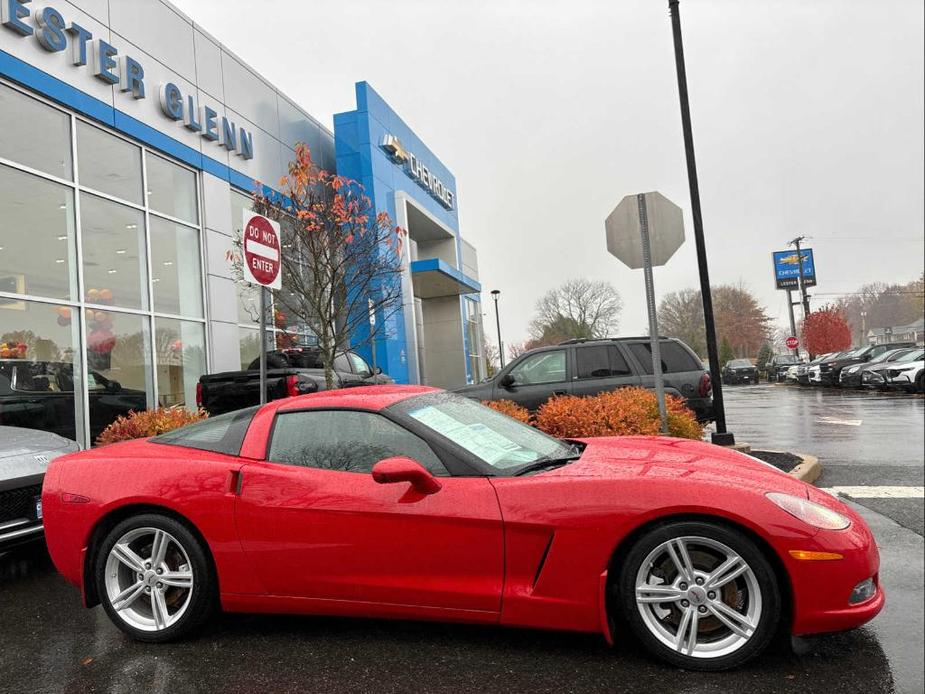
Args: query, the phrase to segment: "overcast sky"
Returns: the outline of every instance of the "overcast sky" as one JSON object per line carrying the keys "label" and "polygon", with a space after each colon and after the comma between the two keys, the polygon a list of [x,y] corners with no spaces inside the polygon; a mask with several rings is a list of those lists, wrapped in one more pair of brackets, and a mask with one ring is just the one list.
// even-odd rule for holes
{"label": "overcast sky", "polygon": [[[684,209],[687,242],[655,277],[658,294],[698,285],[667,0],[468,0],[462,3],[427,0],[248,1],[238,0],[173,0],[175,4],[331,129],[333,113],[354,109],[354,81],[368,80],[456,175],[462,235],[478,248],[486,312],[491,310],[487,290],[500,289],[504,342],[523,341],[536,298],[554,285],[576,276],[612,281],[625,299],[622,333],[643,333],[647,327],[642,273],[628,270],[605,252],[603,220],[624,195],[657,189]],[[923,0],[682,0],[681,9],[707,249],[712,283],[743,283],[755,293],[782,328],[787,325],[785,293],[774,290],[770,254],[801,233],[812,237],[819,280],[815,305],[872,281],[910,281],[923,272],[923,125],[925,121]],[[492,314],[485,330],[494,338]]]}

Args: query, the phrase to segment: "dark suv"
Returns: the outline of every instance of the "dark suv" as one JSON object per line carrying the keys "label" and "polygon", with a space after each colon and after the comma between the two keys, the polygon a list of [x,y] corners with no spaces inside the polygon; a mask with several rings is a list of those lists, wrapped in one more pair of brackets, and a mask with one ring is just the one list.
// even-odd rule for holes
{"label": "dark suv", "polygon": [[[510,400],[533,411],[554,395],[586,396],[629,386],[655,387],[649,337],[592,340],[572,340],[559,345],[534,349],[518,357],[492,378],[478,384],[456,389],[457,393],[479,400]],[[661,337],[660,348],[666,393],[682,397],[701,421],[713,420],[711,377],[693,351],[679,339]]]}
{"label": "dark suv", "polygon": [[909,347],[915,347],[915,342],[899,342],[861,347],[832,359],[820,363],[820,380],[823,385],[840,386],[840,374],[843,369],[858,364],[864,364],[877,357],[881,354],[893,349]]}

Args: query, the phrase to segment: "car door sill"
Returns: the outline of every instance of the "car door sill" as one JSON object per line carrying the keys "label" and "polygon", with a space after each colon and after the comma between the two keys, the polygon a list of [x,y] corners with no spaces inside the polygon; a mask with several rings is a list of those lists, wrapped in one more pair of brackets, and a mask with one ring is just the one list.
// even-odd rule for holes
{"label": "car door sill", "polygon": [[498,623],[500,619],[500,611],[374,602],[368,601],[231,593],[222,593],[221,600],[223,609],[232,612],[265,613],[294,613],[352,617],[386,617],[416,619],[449,619],[455,621],[486,623]]}

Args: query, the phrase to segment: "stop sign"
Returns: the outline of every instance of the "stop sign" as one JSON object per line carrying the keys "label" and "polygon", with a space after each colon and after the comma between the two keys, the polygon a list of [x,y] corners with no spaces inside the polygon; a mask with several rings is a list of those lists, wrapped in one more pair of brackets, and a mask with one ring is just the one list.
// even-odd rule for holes
{"label": "stop sign", "polygon": [[785,342],[787,348],[792,350],[797,348],[799,345],[799,341],[797,337],[793,336],[788,336]]}
{"label": "stop sign", "polygon": [[275,289],[281,289],[281,249],[279,224],[261,215],[245,210],[243,218],[243,234],[244,278],[247,282]]}

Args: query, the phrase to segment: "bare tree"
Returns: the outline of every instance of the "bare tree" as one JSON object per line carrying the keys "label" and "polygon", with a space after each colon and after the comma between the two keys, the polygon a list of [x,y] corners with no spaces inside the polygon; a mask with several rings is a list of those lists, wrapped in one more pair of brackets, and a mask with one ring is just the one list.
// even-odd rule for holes
{"label": "bare tree", "polygon": [[[358,182],[324,171],[312,161],[308,146],[300,143],[296,148],[296,159],[289,164],[289,174],[279,182],[284,197],[269,197],[258,191],[254,197],[254,210],[279,222],[282,230],[281,268],[283,289],[274,295],[277,305],[314,335],[317,340],[328,389],[334,386],[334,358],[341,352],[370,342],[378,335],[385,334],[396,313],[401,309],[402,249],[405,231],[395,226],[386,212],[376,214]],[[239,238],[232,259],[239,277],[243,276]],[[370,323],[375,315],[375,329]]]}
{"label": "bare tree", "polygon": [[608,282],[579,278],[567,281],[561,287],[548,291],[536,304],[536,314],[529,328],[532,341],[546,344],[576,338],[590,339],[607,337],[616,333],[623,302],[617,290]]}

